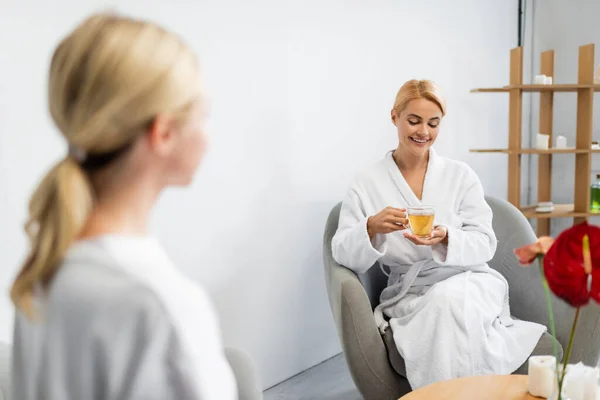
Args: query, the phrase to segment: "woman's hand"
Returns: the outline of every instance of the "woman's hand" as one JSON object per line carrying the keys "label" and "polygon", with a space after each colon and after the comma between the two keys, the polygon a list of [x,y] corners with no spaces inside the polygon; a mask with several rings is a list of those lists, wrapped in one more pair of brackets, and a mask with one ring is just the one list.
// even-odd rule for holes
{"label": "woman's hand", "polygon": [[367,230],[370,240],[377,234],[386,234],[406,229],[408,224],[408,221],[406,213],[406,209],[400,209],[391,207],[387,207],[377,214],[368,218],[367,223]]}
{"label": "woman's hand", "polygon": [[432,246],[441,242],[444,244],[448,244],[447,228],[443,226],[436,226],[432,231],[430,237],[426,238],[422,238],[418,237],[413,234],[408,232],[404,233],[405,237],[412,242],[417,245],[424,246]]}

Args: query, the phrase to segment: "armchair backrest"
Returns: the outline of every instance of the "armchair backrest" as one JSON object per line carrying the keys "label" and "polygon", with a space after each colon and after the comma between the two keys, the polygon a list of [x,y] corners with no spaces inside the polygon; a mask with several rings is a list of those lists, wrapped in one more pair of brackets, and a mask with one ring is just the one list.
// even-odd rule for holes
{"label": "armchair backrest", "polygon": [[509,276],[515,272],[522,272],[513,250],[519,247],[536,242],[537,237],[531,226],[526,218],[515,206],[504,200],[491,196],[486,196],[486,201],[491,208],[493,213],[493,227],[498,243],[494,257],[489,263],[490,267],[495,269],[506,277],[510,281]]}

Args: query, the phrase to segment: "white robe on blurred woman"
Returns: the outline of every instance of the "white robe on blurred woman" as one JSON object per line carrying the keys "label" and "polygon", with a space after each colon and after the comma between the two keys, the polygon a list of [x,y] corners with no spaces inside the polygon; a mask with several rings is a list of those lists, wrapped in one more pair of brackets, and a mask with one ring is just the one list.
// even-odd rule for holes
{"label": "white robe on blurred woman", "polygon": [[71,247],[47,294],[39,292],[35,307],[37,318],[32,321],[17,311],[14,338],[12,399],[18,400],[80,400],[87,399],[110,400],[164,400],[168,399],[205,400],[237,400],[237,386],[222,346],[217,318],[209,299],[203,290],[176,269],[157,240],[147,237],[108,235],[78,242]]}
{"label": "white robe on blurred woman", "polygon": [[[497,242],[492,226],[492,211],[485,201],[482,186],[474,171],[464,163],[439,156],[431,148],[421,199],[416,196],[402,175],[390,152],[380,161],[355,179],[342,205],[338,229],[332,241],[333,255],[337,262],[359,273],[364,272],[376,263],[389,272],[388,286],[381,294],[381,302],[375,311],[375,319],[382,333],[390,326],[398,351],[405,361],[407,377],[413,389],[438,381],[465,376],[512,373],[526,361],[546,328],[536,323],[514,320],[510,316],[508,301],[508,285],[504,277],[487,265],[495,253]],[[433,246],[417,246],[404,237],[402,231],[385,235],[378,234],[370,241],[366,227],[367,219],[387,207],[403,208],[420,205],[435,206],[435,225],[445,225],[448,231],[448,244],[439,243]]]}

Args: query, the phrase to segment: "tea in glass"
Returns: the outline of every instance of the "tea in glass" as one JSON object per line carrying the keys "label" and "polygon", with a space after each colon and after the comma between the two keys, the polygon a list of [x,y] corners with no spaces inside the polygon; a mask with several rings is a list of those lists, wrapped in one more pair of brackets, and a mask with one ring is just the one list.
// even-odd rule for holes
{"label": "tea in glass", "polygon": [[418,237],[423,238],[430,238],[433,227],[435,212],[435,208],[432,206],[417,206],[415,207],[408,207],[407,211],[409,222],[410,228],[413,234]]}

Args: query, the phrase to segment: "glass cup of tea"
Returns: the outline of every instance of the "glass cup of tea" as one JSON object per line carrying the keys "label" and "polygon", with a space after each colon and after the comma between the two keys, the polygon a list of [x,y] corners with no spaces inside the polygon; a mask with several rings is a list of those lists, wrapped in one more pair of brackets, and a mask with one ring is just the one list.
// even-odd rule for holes
{"label": "glass cup of tea", "polygon": [[433,227],[435,212],[435,206],[415,206],[413,207],[408,207],[407,212],[409,223],[409,227],[414,235],[420,238],[430,238]]}

